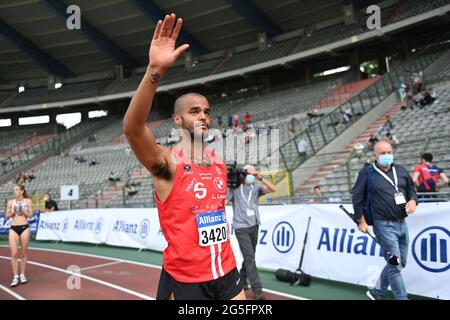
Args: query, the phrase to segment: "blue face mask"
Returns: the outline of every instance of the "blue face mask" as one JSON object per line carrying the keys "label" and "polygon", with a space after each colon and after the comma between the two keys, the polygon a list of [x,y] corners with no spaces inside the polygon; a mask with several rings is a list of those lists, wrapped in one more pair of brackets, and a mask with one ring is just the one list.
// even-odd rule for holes
{"label": "blue face mask", "polygon": [[254,183],[256,179],[255,176],[251,175],[247,174],[249,175],[246,175],[245,182],[248,184],[252,184]]}
{"label": "blue face mask", "polygon": [[384,167],[388,167],[393,164],[394,156],[391,154],[384,154],[379,156],[378,161],[379,164]]}

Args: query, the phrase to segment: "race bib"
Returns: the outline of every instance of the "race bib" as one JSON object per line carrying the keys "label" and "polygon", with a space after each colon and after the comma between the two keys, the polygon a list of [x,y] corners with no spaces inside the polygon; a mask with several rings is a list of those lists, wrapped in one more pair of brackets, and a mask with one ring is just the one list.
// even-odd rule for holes
{"label": "race bib", "polygon": [[229,240],[228,233],[228,225],[225,216],[224,210],[217,211],[198,214],[196,214],[196,221],[199,237],[199,245],[203,247],[210,246],[218,244],[225,242]]}

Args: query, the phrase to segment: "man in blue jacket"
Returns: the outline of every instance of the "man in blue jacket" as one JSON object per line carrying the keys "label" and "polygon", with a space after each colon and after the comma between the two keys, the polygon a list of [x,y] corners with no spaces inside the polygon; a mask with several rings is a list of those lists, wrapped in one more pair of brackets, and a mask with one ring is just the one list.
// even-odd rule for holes
{"label": "man in blue jacket", "polygon": [[[375,143],[374,154],[376,160],[372,165],[368,165],[360,171],[356,182],[352,190],[352,199],[355,216],[360,231],[368,233],[368,224],[373,224],[373,229],[378,242],[385,253],[389,252],[391,256],[385,255],[387,263],[378,280],[375,288],[368,291],[367,296],[373,300],[382,300],[390,284],[395,300],[407,300],[408,298],[401,271],[406,265],[409,238],[407,225],[404,218],[415,212],[417,203],[412,178],[403,166],[393,163],[393,148],[388,141],[383,140]],[[398,265],[392,264],[392,256],[397,256],[400,260]]]}

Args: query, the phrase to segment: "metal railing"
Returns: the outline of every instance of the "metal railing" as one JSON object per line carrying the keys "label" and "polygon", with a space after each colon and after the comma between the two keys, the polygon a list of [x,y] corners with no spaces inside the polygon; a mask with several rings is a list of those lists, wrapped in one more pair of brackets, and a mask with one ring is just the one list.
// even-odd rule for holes
{"label": "metal railing", "polygon": [[[63,132],[23,150],[16,154],[8,157],[1,160],[0,171],[0,176],[4,175],[28,163],[34,159],[50,151],[56,154],[61,153],[62,149],[73,143],[77,140],[83,138],[89,131],[98,129],[99,124],[96,120],[92,122],[87,122],[81,123]],[[112,119],[108,121],[114,120]]]}

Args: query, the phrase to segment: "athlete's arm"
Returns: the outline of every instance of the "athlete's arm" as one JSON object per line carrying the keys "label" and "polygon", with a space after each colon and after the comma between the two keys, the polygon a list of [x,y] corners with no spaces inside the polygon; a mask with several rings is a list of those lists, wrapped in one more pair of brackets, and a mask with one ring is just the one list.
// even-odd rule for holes
{"label": "athlete's arm", "polygon": [[168,167],[170,152],[165,148],[157,144],[156,140],[151,130],[147,127],[145,122],[148,117],[157,88],[160,81],[166,72],[180,55],[189,48],[189,45],[185,44],[175,49],[175,44],[182,25],[182,19],[178,19],[175,24],[176,16],[174,14],[165,16],[164,22],[158,20],[149,51],[149,63],[145,74],[136,92],[131,101],[123,121],[123,130],[127,137],[131,147],[137,158],[150,172],[153,176],[169,178],[168,173]]}
{"label": "athlete's arm", "polygon": [[419,172],[415,171],[413,175],[413,179],[412,177],[415,186],[418,187],[419,187],[420,183],[419,182]]}
{"label": "athlete's arm", "polygon": [[30,200],[26,200],[28,203],[28,212],[24,212],[24,214],[27,216],[25,217],[32,218],[33,212],[32,205],[32,201]]}
{"label": "athlete's arm", "polygon": [[12,201],[9,200],[7,203],[6,214],[5,212],[6,220],[7,220],[13,216],[12,207]]}

